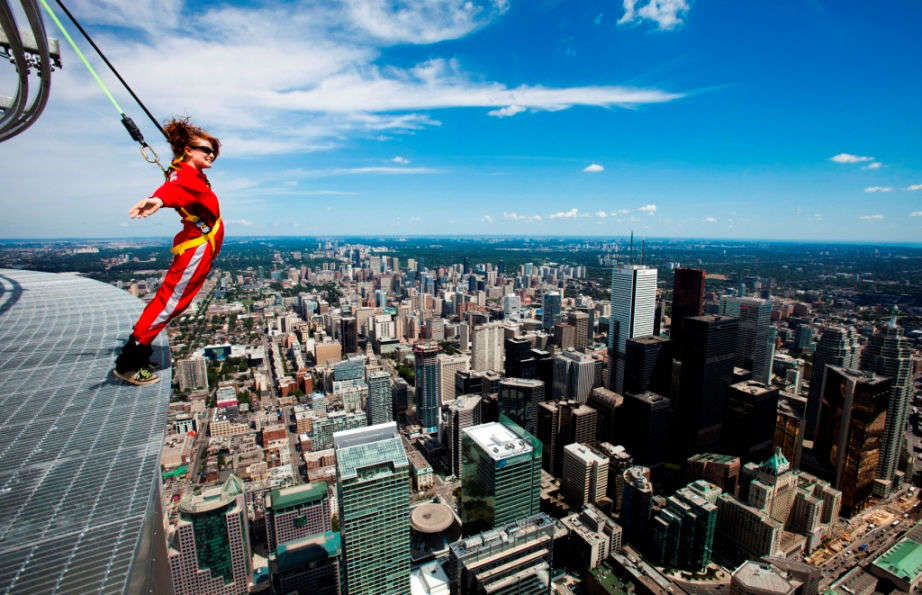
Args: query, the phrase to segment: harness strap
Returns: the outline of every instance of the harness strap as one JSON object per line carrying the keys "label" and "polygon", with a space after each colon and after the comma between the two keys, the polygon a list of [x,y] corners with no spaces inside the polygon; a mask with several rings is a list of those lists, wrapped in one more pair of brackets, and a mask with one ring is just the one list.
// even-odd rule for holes
{"label": "harness strap", "polygon": [[202,235],[183,242],[171,248],[171,252],[175,255],[179,256],[189,249],[195,248],[207,242],[211,247],[213,253],[215,249],[215,236],[217,232],[223,224],[220,216],[218,217],[213,226],[209,229],[199,218],[189,214],[185,209],[180,209],[184,216],[183,221],[191,221],[196,220],[202,223],[208,231],[202,233]]}

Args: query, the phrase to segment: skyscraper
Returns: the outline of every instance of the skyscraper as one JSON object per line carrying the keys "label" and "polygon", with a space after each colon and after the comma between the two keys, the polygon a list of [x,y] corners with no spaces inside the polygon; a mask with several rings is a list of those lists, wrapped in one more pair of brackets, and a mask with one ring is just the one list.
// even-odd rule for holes
{"label": "skyscraper", "polygon": [[871,495],[879,467],[882,442],[884,438],[887,411],[891,394],[892,380],[869,372],[863,372],[827,365],[823,383],[819,430],[813,451],[828,468],[825,475],[834,488],[842,491],[842,509],[850,515],[861,509]]}
{"label": "skyscraper", "polygon": [[498,371],[503,371],[504,349],[504,330],[501,322],[493,322],[475,326],[473,330],[472,341],[471,368],[476,371],[485,371],[489,370]]}
{"label": "skyscraper", "polygon": [[611,314],[609,318],[609,336],[608,343],[610,352],[625,355],[626,339],[653,334],[656,301],[657,269],[641,265],[630,265],[613,269],[611,285]]}
{"label": "skyscraper", "polygon": [[730,384],[735,360],[738,320],[732,317],[713,315],[685,318],[680,349],[682,362],[677,415],[681,422],[678,426],[675,441],[679,457],[683,459],[698,452],[713,452],[718,450],[727,401],[727,390]]}
{"label": "skyscraper", "polygon": [[505,378],[499,382],[499,410],[524,428],[533,435],[536,433],[537,405],[545,399],[544,383],[537,379]]}
{"label": "skyscraper", "polygon": [[669,399],[652,392],[624,395],[624,403],[619,413],[616,425],[619,429],[617,434],[622,443],[632,455],[636,463],[658,472],[666,461],[667,453],[672,442],[671,431],[673,411]]}
{"label": "skyscraper", "polygon": [[409,593],[410,529],[409,498],[410,490],[409,463],[395,422],[334,433],[334,446],[336,455],[339,516],[346,570],[346,585],[349,593]]}
{"label": "skyscraper", "polygon": [[624,382],[624,392],[640,393],[648,390],[668,397],[671,393],[673,350],[674,342],[668,338],[656,336],[630,338],[626,343]]}
{"label": "skyscraper", "polygon": [[596,438],[598,442],[619,441],[621,437],[617,436],[617,418],[620,413],[624,400],[622,395],[603,387],[592,388],[588,401],[588,405],[597,411],[598,415]]}
{"label": "skyscraper", "polygon": [[633,466],[624,471],[623,478],[624,483],[620,521],[624,531],[624,540],[643,549],[647,542],[647,532],[652,510],[653,488],[649,478],[651,472],[648,468],[640,466]]}
{"label": "skyscraper", "polygon": [[762,461],[771,455],[777,415],[779,389],[753,380],[730,385],[728,389],[727,412],[722,430],[721,442],[723,446],[722,453],[738,456],[747,461]]}
{"label": "skyscraper", "polygon": [[651,528],[650,550],[655,563],[665,566],[695,571],[700,571],[710,563],[717,523],[717,499],[722,492],[718,486],[702,480],[698,480],[680,489],[667,499],[667,505],[655,515],[650,524]]}
{"label": "skyscraper", "polygon": [[207,367],[207,362],[206,358],[199,356],[194,356],[188,359],[177,360],[175,369],[180,391],[184,391],[202,388],[208,388]]}
{"label": "skyscraper", "polygon": [[551,564],[554,558],[554,546],[556,531],[556,523],[543,512],[520,518],[491,530],[459,540],[449,546],[449,560],[444,564],[452,583],[457,586],[459,595],[472,595],[484,593],[548,593],[550,588]]}
{"label": "skyscraper", "polygon": [[414,349],[415,367],[415,378],[417,417],[424,431],[430,433],[437,433],[440,419],[441,401],[441,388],[440,367],[438,357],[440,349],[438,343],[417,344]]}
{"label": "skyscraper", "polygon": [[269,566],[275,593],[308,593],[312,595],[342,595],[342,547],[340,532],[325,531],[285,543],[269,554]]}
{"label": "skyscraper", "polygon": [[562,301],[560,292],[555,291],[544,292],[542,299],[542,326],[546,331],[550,331],[557,322],[560,315]]}
{"label": "skyscraper", "polygon": [[543,444],[543,454],[542,465],[545,470],[559,477],[562,469],[563,451],[564,446],[574,442],[587,443],[593,441],[597,430],[597,412],[593,408],[574,400],[546,401],[538,404],[537,439]]}
{"label": "skyscraper", "polygon": [[849,369],[857,369],[859,361],[859,348],[855,331],[853,327],[831,326],[825,326],[822,330],[822,334],[816,348],[814,356],[806,416],[806,439],[815,440],[819,430],[819,414],[822,402],[822,389],[825,370],[826,365],[840,366]]}
{"label": "skyscraper", "polygon": [[439,360],[441,380],[441,395],[442,403],[445,404],[454,401],[456,395],[455,386],[455,372],[459,370],[468,370],[470,365],[470,360],[469,356],[462,354],[449,355],[444,353],[438,355]]}
{"label": "skyscraper", "polygon": [[350,354],[358,351],[358,327],[356,318],[351,316],[341,318],[341,337],[343,352],[345,354]]}
{"label": "skyscraper", "polygon": [[676,345],[681,344],[681,332],[684,319],[690,317],[702,315],[705,291],[705,280],[706,274],[705,270],[683,267],[679,267],[674,270],[674,279],[670,337]]}
{"label": "skyscraper", "polygon": [[755,298],[743,298],[724,296],[721,300],[721,314],[739,317],[739,328],[737,337],[736,364],[752,371],[752,379],[765,384],[770,384],[774,347],[774,338],[770,332],[771,322],[771,301]]}
{"label": "skyscraper", "polygon": [[609,468],[609,459],[584,444],[572,443],[563,447],[563,469],[561,478],[561,487],[569,500],[578,510],[588,503],[594,504],[607,495]]}
{"label": "skyscraper", "polygon": [[506,377],[523,378],[527,378],[534,377],[534,371],[526,372],[524,362],[532,357],[531,353],[532,345],[528,339],[521,337],[511,337],[504,340],[504,347],[505,357],[504,368]]}
{"label": "skyscraper", "polygon": [[327,494],[327,483],[320,481],[273,490],[265,496],[266,528],[268,551],[273,551],[283,543],[331,530],[330,504]]}
{"label": "skyscraper", "polygon": [[877,475],[879,487],[878,491],[881,496],[889,495],[899,460],[901,447],[903,443],[908,411],[913,389],[912,382],[913,371],[912,350],[894,319],[872,336],[864,350],[861,361],[861,368],[891,378],[892,382],[889,396],[885,431],[881,448],[881,457]]}
{"label": "skyscraper", "polygon": [[588,312],[580,310],[575,310],[570,312],[568,316],[569,324],[573,326],[575,330],[575,335],[574,346],[576,350],[583,351],[587,349],[592,341],[591,319]]}
{"label": "skyscraper", "polygon": [[189,491],[180,503],[180,516],[170,540],[168,557],[174,592],[178,595],[192,595],[205,592],[238,593],[247,593],[251,573],[250,562],[251,556],[246,502],[243,482],[233,474],[220,486],[212,486],[197,494]]}
{"label": "skyscraper", "polygon": [[500,421],[469,427],[462,430],[462,495],[460,505],[464,534],[469,535],[503,525],[539,512],[541,475],[541,443],[505,416],[500,415]]}
{"label": "skyscraper", "polygon": [[393,421],[394,417],[392,405],[392,396],[391,377],[388,372],[381,370],[369,372],[367,380],[368,389],[367,410],[368,425],[375,425],[388,422]]}
{"label": "skyscraper", "polygon": [[570,350],[558,354],[554,357],[553,380],[553,399],[574,399],[581,402],[587,401],[595,380],[595,360],[587,355]]}
{"label": "skyscraper", "polygon": [[450,407],[449,425],[451,465],[452,472],[457,478],[462,478],[462,429],[482,424],[481,397],[476,395],[460,395]]}

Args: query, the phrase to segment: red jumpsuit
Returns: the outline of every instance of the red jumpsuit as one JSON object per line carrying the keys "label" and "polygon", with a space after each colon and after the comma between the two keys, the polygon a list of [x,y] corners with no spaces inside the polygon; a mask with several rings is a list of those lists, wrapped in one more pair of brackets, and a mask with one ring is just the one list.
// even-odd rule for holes
{"label": "red jumpsuit", "polygon": [[167,324],[186,309],[201,288],[222,245],[224,233],[218,200],[211,188],[204,173],[185,163],[179,163],[165,183],[154,192],[153,196],[161,199],[164,207],[175,208],[183,217],[184,227],[174,238],[172,251],[175,257],[158,291],[142,313],[133,330],[133,334],[139,344],[149,345]]}

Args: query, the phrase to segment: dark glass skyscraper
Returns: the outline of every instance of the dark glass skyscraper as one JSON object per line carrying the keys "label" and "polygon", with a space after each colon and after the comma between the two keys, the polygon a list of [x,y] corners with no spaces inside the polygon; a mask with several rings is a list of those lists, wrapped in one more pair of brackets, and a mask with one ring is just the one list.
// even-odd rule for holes
{"label": "dark glass skyscraper", "polygon": [[736,355],[738,320],[732,317],[716,315],[705,315],[685,319],[680,349],[682,361],[677,417],[682,421],[677,426],[677,454],[683,459],[695,453],[716,451],[718,447],[727,403],[727,390],[730,384]]}
{"label": "dark glass skyscraper", "polygon": [[721,441],[723,445],[721,453],[741,457],[745,462],[762,461],[771,456],[778,408],[779,389],[752,380],[730,385],[728,391],[728,406]]}
{"label": "dark glass skyscraper", "polygon": [[631,338],[626,342],[624,384],[624,392],[639,393],[649,390],[665,396],[670,396],[671,392],[673,349],[674,344],[669,338],[656,336]]}
{"label": "dark glass skyscraper", "polygon": [[441,377],[438,356],[441,347],[436,343],[419,344],[414,348],[416,400],[417,416],[424,432],[433,433],[438,432],[441,406]]}
{"label": "dark glass skyscraper", "polygon": [[634,458],[635,463],[649,468],[656,473],[665,462],[670,442],[672,418],[672,407],[669,399],[652,392],[645,392],[637,394],[624,394],[624,403],[619,412],[616,424],[620,441]]}
{"label": "dark glass skyscraper", "polygon": [[871,496],[880,460],[892,380],[869,372],[860,372],[835,366],[827,366],[823,384],[819,428],[813,452],[826,468],[826,477],[835,488],[842,491],[842,511],[850,515],[860,510]]}
{"label": "dark glass skyscraper", "polygon": [[682,321],[688,317],[699,316],[703,314],[703,306],[705,290],[705,280],[706,272],[701,269],[679,267],[674,270],[674,279],[671,324],[670,336],[677,345],[681,342]]}

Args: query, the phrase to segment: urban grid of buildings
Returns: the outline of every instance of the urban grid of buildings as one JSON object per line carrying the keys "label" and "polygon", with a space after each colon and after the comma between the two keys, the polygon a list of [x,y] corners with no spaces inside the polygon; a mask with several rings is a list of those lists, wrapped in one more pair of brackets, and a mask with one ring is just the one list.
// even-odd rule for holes
{"label": "urban grid of buildings", "polygon": [[897,313],[882,322],[813,315],[814,297],[773,286],[770,279],[748,278],[732,289],[710,290],[706,270],[670,264],[667,269],[637,263],[621,252],[600,258],[608,286],[589,283],[585,265],[461,261],[432,267],[419,258],[395,258],[387,248],[325,240],[314,248],[273,254],[273,266],[215,271],[189,313],[170,329],[174,392],[161,458],[163,518],[171,583],[174,593],[436,594],[449,593],[852,593],[909,592],[922,580],[922,530],[907,520],[915,500],[914,383],[920,372],[919,337],[905,335]]}

